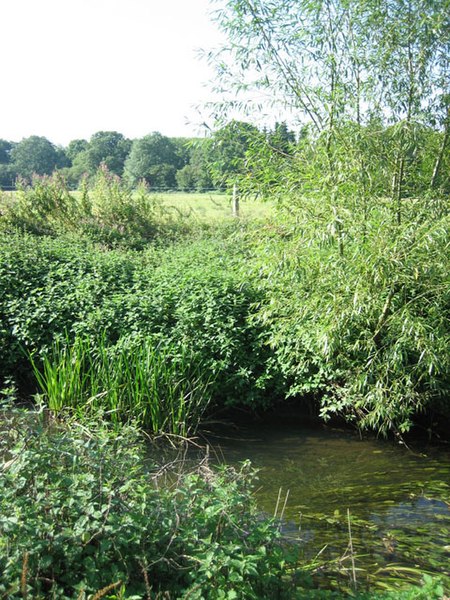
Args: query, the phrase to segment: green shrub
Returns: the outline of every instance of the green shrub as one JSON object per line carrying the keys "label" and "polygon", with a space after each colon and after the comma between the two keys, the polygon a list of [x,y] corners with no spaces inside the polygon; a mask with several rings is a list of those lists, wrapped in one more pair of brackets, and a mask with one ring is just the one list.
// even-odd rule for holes
{"label": "green shrub", "polygon": [[349,231],[344,256],[340,255],[332,236],[320,236],[314,227],[298,230],[291,221],[291,237],[258,236],[257,259],[253,269],[257,268],[267,301],[260,306],[256,322],[270,333],[270,341],[280,369],[288,383],[287,395],[300,399],[314,395],[321,406],[321,415],[340,414],[363,428],[370,428],[386,433],[393,430],[403,432],[410,428],[415,417],[422,411],[433,410],[448,416],[448,395],[450,388],[450,365],[448,349],[450,340],[450,300],[448,236],[448,216],[432,222],[410,223],[397,230],[384,221],[368,223],[364,238],[359,232]]}
{"label": "green shrub", "polygon": [[18,230],[35,234],[56,236],[71,233],[111,247],[142,248],[160,234],[160,230],[176,228],[176,219],[168,216],[162,205],[154,195],[149,194],[145,186],[140,186],[135,193],[125,186],[119,177],[111,173],[103,166],[98,171],[92,183],[83,182],[80,192],[71,192],[65,180],[59,171],[50,176],[35,176],[30,184],[26,182],[19,182],[13,201],[5,205],[0,221],[1,228],[8,232]]}
{"label": "green shrub", "polygon": [[162,470],[145,459],[145,449],[135,428],[131,425],[113,430],[101,425],[45,424],[45,413],[19,414],[9,408],[1,413],[1,427],[9,432],[1,438],[2,476],[0,480],[0,595],[10,598],[85,598],[111,585],[109,597],[135,598],[152,597],[191,598],[288,598],[289,584],[282,579],[286,554],[277,540],[276,528],[257,513],[251,494],[252,472],[246,464],[238,471],[228,467],[213,469],[204,460],[194,473],[175,473],[163,482]]}
{"label": "green shrub", "polygon": [[212,381],[211,393],[217,403],[265,406],[274,392],[279,393],[277,375],[271,364],[271,352],[266,343],[263,329],[250,321],[250,315],[263,297],[254,284],[233,268],[239,259],[239,247],[232,242],[201,240],[165,249],[150,249],[143,253],[105,250],[73,238],[40,238],[18,234],[11,234],[0,239],[0,310],[3,333],[0,343],[2,377],[25,378],[30,370],[27,352],[43,359],[57,341],[73,343],[76,337],[95,341],[102,337],[108,346],[149,337],[155,346],[168,347],[180,354],[186,347],[197,357]]}
{"label": "green shrub", "polygon": [[8,204],[2,217],[1,222],[6,229],[18,229],[41,235],[49,235],[77,230],[81,219],[85,216],[82,206],[78,202],[74,194],[70,193],[65,181],[61,174],[57,172],[52,176],[42,176],[34,175],[31,184],[21,180],[17,181],[17,190],[14,194],[14,201]]}

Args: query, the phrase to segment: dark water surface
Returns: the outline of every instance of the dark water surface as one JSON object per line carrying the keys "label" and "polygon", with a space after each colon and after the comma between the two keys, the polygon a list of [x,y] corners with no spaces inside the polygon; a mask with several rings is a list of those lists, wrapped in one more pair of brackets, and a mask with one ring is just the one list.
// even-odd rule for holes
{"label": "dark water surface", "polygon": [[450,446],[436,447],[420,447],[413,443],[411,450],[397,443],[374,439],[361,439],[355,433],[326,428],[298,426],[292,423],[257,425],[210,437],[210,442],[220,460],[233,464],[249,459],[259,471],[257,498],[260,506],[266,513],[281,515],[285,503],[282,529],[285,535],[297,541],[302,560],[313,560],[320,552],[320,562],[326,565],[317,570],[326,578],[332,572],[349,576],[350,564],[348,510],[350,514],[351,537],[358,580],[384,582],[401,578],[416,580],[418,570],[450,577]]}

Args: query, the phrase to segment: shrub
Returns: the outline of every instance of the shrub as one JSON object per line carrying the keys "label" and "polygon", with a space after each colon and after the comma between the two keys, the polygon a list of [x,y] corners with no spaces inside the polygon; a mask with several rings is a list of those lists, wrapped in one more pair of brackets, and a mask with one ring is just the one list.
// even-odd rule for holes
{"label": "shrub", "polygon": [[73,344],[76,337],[90,340],[95,345],[101,336],[107,346],[134,342],[139,339],[151,339],[154,346],[171,348],[171,352],[181,354],[186,347],[195,355],[212,381],[211,394],[218,403],[264,406],[278,386],[277,375],[270,362],[271,351],[265,343],[264,331],[259,325],[250,323],[250,315],[263,297],[254,284],[231,266],[238,262],[239,246],[233,242],[202,240],[165,249],[150,249],[143,253],[100,249],[87,242],[71,238],[40,238],[18,234],[11,234],[0,240],[0,308],[3,335],[0,342],[2,376],[24,379],[31,368],[26,354],[33,353],[37,362],[49,353],[55,342]]}
{"label": "shrub", "polygon": [[9,431],[1,440],[0,455],[4,461],[0,481],[0,595],[10,598],[83,598],[107,587],[123,598],[158,597],[157,593],[175,598],[281,598],[290,586],[282,580],[285,552],[277,540],[276,528],[257,513],[251,494],[252,472],[246,463],[239,471],[226,466],[213,470],[205,461],[192,473],[175,473],[164,483],[157,467],[145,460],[146,452],[137,430],[131,425],[110,430],[104,425],[46,424],[45,413],[19,414],[8,409],[1,414],[1,426]]}
{"label": "shrub", "polygon": [[449,337],[450,291],[448,276],[450,268],[448,246],[448,216],[432,222],[408,223],[396,230],[385,221],[368,223],[365,238],[353,231],[354,238],[348,237],[344,256],[340,255],[334,243],[326,236],[320,237],[314,228],[298,230],[291,222],[291,237],[286,239],[259,236],[258,260],[256,264],[266,299],[255,318],[266,330],[280,369],[288,384],[287,394],[298,399],[314,395],[320,404],[322,416],[342,415],[363,428],[371,428],[383,433],[408,431],[419,412],[434,410],[448,415],[448,394],[450,387]]}

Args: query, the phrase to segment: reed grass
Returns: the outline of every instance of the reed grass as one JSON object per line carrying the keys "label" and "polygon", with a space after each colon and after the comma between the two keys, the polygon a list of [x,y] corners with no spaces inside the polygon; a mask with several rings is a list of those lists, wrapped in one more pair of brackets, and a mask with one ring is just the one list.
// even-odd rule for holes
{"label": "reed grass", "polygon": [[95,340],[79,337],[70,344],[68,340],[55,342],[48,353],[40,361],[31,356],[32,367],[41,395],[49,409],[57,413],[68,408],[80,413],[101,411],[116,423],[132,420],[155,434],[172,434],[185,437],[194,433],[210,401],[211,376],[205,375],[203,365],[197,356],[187,348],[162,347],[149,338],[137,340],[126,340],[114,346],[108,346],[103,338]]}

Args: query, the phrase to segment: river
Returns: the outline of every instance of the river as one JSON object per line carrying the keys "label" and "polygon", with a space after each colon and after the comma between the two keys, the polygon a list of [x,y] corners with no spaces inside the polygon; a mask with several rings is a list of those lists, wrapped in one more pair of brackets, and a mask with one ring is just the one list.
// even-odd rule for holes
{"label": "river", "polygon": [[[267,513],[281,517],[282,534],[294,541],[300,552],[300,561],[314,561],[318,564],[315,577],[326,585],[341,587],[354,576],[364,587],[404,580],[417,581],[419,571],[450,578],[450,446],[409,446],[374,438],[360,438],[356,433],[319,426],[304,427],[291,420],[287,423],[262,423],[211,435],[208,439],[218,460],[233,464],[249,459],[259,472],[256,492],[259,506]],[[350,549],[350,541],[353,547],[354,571]]]}

